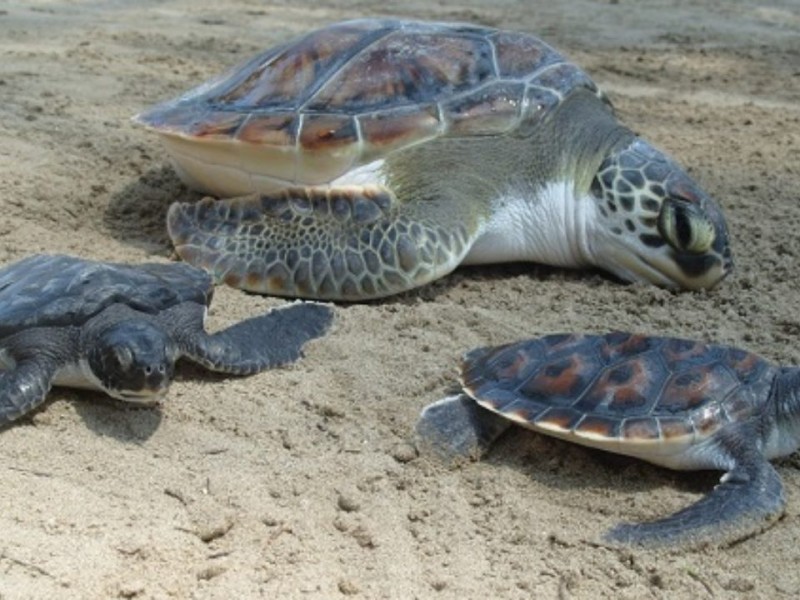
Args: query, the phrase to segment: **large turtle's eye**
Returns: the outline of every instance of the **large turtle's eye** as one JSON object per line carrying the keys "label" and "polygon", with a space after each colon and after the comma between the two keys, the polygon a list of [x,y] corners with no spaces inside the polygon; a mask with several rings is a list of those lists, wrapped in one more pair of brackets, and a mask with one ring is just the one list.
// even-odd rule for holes
{"label": "large turtle's eye", "polygon": [[708,218],[703,215],[695,205],[682,201],[669,198],[664,201],[658,220],[659,231],[669,244],[679,250],[695,254],[700,254],[709,250],[714,242],[715,236],[714,226]]}

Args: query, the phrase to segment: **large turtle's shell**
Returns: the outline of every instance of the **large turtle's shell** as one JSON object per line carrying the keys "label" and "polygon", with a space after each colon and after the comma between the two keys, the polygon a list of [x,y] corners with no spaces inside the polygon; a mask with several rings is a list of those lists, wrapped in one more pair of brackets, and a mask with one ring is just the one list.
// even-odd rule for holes
{"label": "large turtle's shell", "polygon": [[333,24],[261,53],[245,63],[179,97],[142,113],[134,119],[162,134],[179,167],[202,176],[202,165],[215,165],[215,177],[225,179],[224,169],[247,173],[260,191],[281,185],[326,183],[356,166],[401,148],[440,136],[497,135],[533,125],[570,92],[580,86],[600,94],[585,73],[535,36],[470,25],[375,19],[366,19]]}
{"label": "large turtle's shell", "polygon": [[210,276],[204,271],[184,263],[130,265],[92,261],[64,255],[34,255],[0,269],[0,338],[30,327],[80,325],[113,303],[122,303],[140,311],[152,314],[183,302],[190,301],[207,305],[211,300],[213,288]]}
{"label": "large turtle's shell", "polygon": [[706,439],[728,423],[746,419],[759,412],[768,396],[777,368],[755,354],[736,348],[675,338],[655,337],[616,332],[604,335],[552,335],[498,347],[479,348],[466,354],[462,366],[462,382],[466,392],[483,406],[526,426],[579,443],[621,453],[635,455],[663,464],[671,464],[665,456],[679,454],[689,446]]}

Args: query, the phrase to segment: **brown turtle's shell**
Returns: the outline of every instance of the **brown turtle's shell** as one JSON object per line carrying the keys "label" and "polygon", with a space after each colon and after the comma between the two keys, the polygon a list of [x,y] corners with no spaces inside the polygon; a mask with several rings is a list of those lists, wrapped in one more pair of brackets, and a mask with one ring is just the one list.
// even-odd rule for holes
{"label": "brown turtle's shell", "polygon": [[326,183],[355,167],[399,149],[444,135],[463,136],[502,134],[535,123],[572,90],[581,86],[600,94],[586,74],[536,37],[478,26],[377,19],[366,19],[333,24],[263,52],[249,61],[175,99],[141,113],[134,120],[165,135],[176,160],[187,159],[243,170],[252,175],[275,179],[276,185]]}
{"label": "brown turtle's shell", "polygon": [[462,381],[465,391],[481,405],[528,427],[590,446],[637,456],[649,455],[652,461],[667,464],[665,460],[652,460],[653,455],[677,454],[689,446],[701,442],[729,423],[745,419],[761,411],[768,396],[777,368],[755,354],[736,348],[675,338],[646,336],[616,332],[603,335],[552,335],[499,347],[479,348],[466,354],[462,364]]}

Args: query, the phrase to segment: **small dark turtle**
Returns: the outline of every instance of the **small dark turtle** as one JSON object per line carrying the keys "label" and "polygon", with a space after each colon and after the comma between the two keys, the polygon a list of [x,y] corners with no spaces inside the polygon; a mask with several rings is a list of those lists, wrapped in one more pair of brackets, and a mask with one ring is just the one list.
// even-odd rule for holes
{"label": "small dark turtle", "polygon": [[783,513],[785,502],[781,479],[768,460],[793,453],[800,444],[800,367],[777,367],[756,355],[737,348],[674,338],[644,336],[617,332],[604,335],[553,335],[497,347],[478,348],[465,354],[462,365],[462,392],[424,408],[417,430],[423,442],[451,456],[476,455],[514,422],[551,436],[607,451],[636,457],[668,468],[683,470],[709,469],[726,471],[718,486],[698,502],[666,518],[639,524],[620,524],[607,533],[607,541],[622,544],[662,545],[736,541],[761,529]]}
{"label": "small dark turtle", "polygon": [[215,371],[244,375],[298,360],[304,343],[325,333],[333,317],[329,307],[301,302],[242,322],[214,334],[204,332],[204,318],[214,290],[208,273],[184,263],[130,265],[92,261],[63,255],[35,255],[0,269],[0,423],[17,419],[43,402],[53,384],[101,390],[118,399],[139,404],[152,404],[165,394],[173,378],[175,361],[182,356]]}
{"label": "small dark turtle", "polygon": [[724,217],[713,200],[671,159],[617,121],[608,102],[585,72],[533,35],[472,25],[377,19],[336,23],[271,48],[215,79],[136,116],[134,120],[161,135],[180,175],[190,187],[222,197],[259,193],[253,197],[172,205],[168,217],[168,231],[181,258],[210,271],[217,280],[257,292],[314,298],[356,300],[386,296],[430,282],[465,264],[529,261],[565,267],[598,266],[627,281],[646,281],[667,287],[697,289],[715,286],[732,268]]}

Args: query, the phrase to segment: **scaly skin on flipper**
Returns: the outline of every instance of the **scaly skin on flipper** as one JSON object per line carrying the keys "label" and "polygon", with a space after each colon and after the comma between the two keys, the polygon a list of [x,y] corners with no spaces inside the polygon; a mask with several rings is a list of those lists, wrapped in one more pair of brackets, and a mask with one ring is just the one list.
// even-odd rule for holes
{"label": "scaly skin on flipper", "polygon": [[291,188],[271,195],[220,201],[206,200],[193,204],[174,204],[169,211],[167,223],[178,253],[184,259],[209,271],[216,280],[252,291],[285,296],[309,297],[334,300],[355,300],[380,297],[413,288],[448,273],[460,263],[472,240],[465,226],[471,219],[464,216],[465,224],[453,224],[451,219],[465,207],[452,202],[448,211],[444,203],[401,203],[385,187],[353,187],[346,188]]}
{"label": "scaly skin on flipper", "polygon": [[198,304],[190,310],[166,311],[162,316],[164,325],[174,337],[182,353],[194,361],[211,370],[239,375],[246,375],[294,362],[302,356],[302,348],[307,342],[324,334],[331,325],[333,314],[329,307],[312,303],[300,303],[272,310],[264,315],[250,318],[213,334],[208,334],[197,317],[202,315],[203,307]]}
{"label": "scaly skin on flipper", "polygon": [[[736,541],[763,530],[783,514],[786,502],[780,477],[770,463],[755,449],[748,446],[747,438],[742,438],[731,443],[746,446],[734,449],[741,462],[725,474],[718,485],[708,494],[695,503],[667,517],[644,523],[624,523],[616,525],[603,538],[612,545],[666,546],[675,545],[691,546]],[[755,444],[755,438],[749,438],[750,446]]]}

